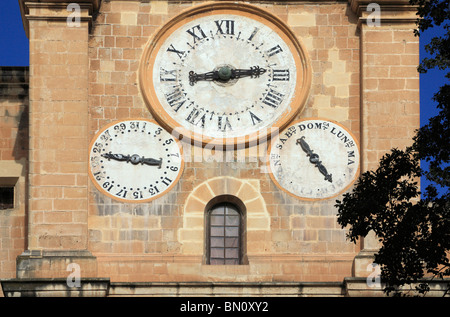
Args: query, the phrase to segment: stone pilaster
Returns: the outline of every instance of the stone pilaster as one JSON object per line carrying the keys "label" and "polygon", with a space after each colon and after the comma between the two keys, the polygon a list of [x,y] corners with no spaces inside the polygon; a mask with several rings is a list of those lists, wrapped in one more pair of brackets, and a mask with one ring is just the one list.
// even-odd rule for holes
{"label": "stone pilaster", "polygon": [[[416,19],[416,8],[410,5],[408,0],[398,1],[383,0],[375,2],[369,1],[349,0],[349,6],[358,17],[358,23],[360,35],[361,87],[361,142],[362,154],[361,171],[364,172],[377,167],[380,158],[393,147],[404,148],[411,144],[415,129],[419,126],[420,105],[419,100],[419,75],[417,68],[419,61],[419,39],[415,37],[413,31]],[[379,247],[375,234],[371,233],[363,239],[361,252],[355,257],[354,268],[354,277],[366,277],[373,274],[372,266],[375,254]]]}
{"label": "stone pilaster", "polygon": [[88,44],[89,30],[93,14],[98,7],[98,1],[79,1],[70,7],[67,3],[58,0],[38,1],[20,1],[24,25],[30,44],[30,85],[29,134],[29,168],[28,233],[27,250],[17,258],[17,276],[21,278],[34,277],[64,277],[69,274],[66,270],[67,262],[76,260],[80,266],[80,276],[91,277],[96,275],[95,259],[87,252],[88,238],[87,218],[88,192],[87,152],[88,146]]}

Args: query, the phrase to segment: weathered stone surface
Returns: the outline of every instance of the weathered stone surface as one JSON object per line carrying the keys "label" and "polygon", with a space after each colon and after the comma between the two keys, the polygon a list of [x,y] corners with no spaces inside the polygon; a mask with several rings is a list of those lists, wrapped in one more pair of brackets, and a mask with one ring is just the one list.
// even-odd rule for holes
{"label": "weathered stone surface", "polygon": [[[182,142],[185,167],[179,182],[164,196],[145,204],[121,203],[101,194],[91,183],[87,171],[89,142],[97,131],[114,120],[136,118],[154,119],[139,88],[139,68],[145,45],[162,25],[181,12],[201,3],[194,1],[116,1],[80,0],[81,22],[79,27],[67,27],[67,5],[58,0],[38,1],[20,0],[24,25],[30,41],[30,68],[0,69],[0,177],[18,179],[18,208],[0,211],[0,279],[25,278],[60,278],[53,283],[59,295],[131,295],[134,284],[136,294],[167,294],[177,289],[184,294],[285,294],[291,296],[322,294],[337,296],[355,294],[362,285],[371,259],[362,245],[350,243],[336,221],[335,200],[301,201],[287,194],[270,179],[267,168],[269,140],[244,148],[222,151]],[[360,142],[362,172],[374,167],[380,157],[391,148],[408,146],[414,131],[419,125],[419,78],[414,69],[419,60],[419,43],[413,32],[415,16],[406,1],[379,1],[383,13],[380,26],[372,27],[366,1],[351,0],[347,2],[250,1],[284,22],[307,49],[312,73],[311,91],[304,110],[293,119],[324,117],[346,126]],[[205,214],[216,201],[218,196],[241,206],[245,220],[243,265],[214,266],[205,264]],[[73,262],[81,264],[83,278],[105,277],[112,282],[106,286],[86,288],[65,293],[64,278],[68,277],[67,265]],[[22,294],[40,295],[50,294],[52,279],[39,286],[35,285]],[[344,280],[353,276],[360,277],[358,281]],[[363,246],[371,246],[369,237]]]}

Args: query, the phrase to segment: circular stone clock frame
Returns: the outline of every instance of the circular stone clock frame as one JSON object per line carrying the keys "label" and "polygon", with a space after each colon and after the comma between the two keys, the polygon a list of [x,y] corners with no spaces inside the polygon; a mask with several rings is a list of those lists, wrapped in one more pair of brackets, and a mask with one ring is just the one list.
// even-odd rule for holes
{"label": "circular stone clock frame", "polygon": [[93,138],[89,147],[89,177],[97,189],[105,195],[115,200],[128,203],[143,203],[151,201],[166,194],[176,185],[184,170],[184,163],[182,147],[179,141],[160,126],[156,121],[140,118],[114,121],[100,129]]}
{"label": "circular stone clock frame", "polygon": [[[142,56],[139,71],[139,78],[141,91],[148,108],[157,121],[165,128],[175,134],[182,136],[184,140],[188,139],[192,144],[212,145],[221,146],[235,144],[255,145],[257,141],[264,141],[270,138],[270,134],[278,129],[282,130],[304,108],[309,92],[311,84],[311,69],[309,56],[297,37],[286,24],[277,17],[262,9],[252,5],[233,2],[215,2],[191,8],[174,17],[158,30],[146,45]],[[284,42],[295,62],[295,68],[296,76],[293,91],[290,95],[290,99],[286,99],[286,106],[277,113],[274,113],[274,117],[255,131],[246,131],[238,135],[207,135],[204,130],[199,131],[193,127],[186,127],[186,124],[169,113],[166,100],[161,101],[162,97],[158,97],[158,90],[155,86],[154,73],[158,66],[154,63],[163,45],[167,46],[166,41],[170,35],[186,24],[200,18],[212,16],[220,14],[231,14],[249,18],[269,28],[271,32],[275,32]],[[174,46],[171,50],[177,52]],[[252,116],[253,125],[255,120]]]}
{"label": "circular stone clock frame", "polygon": [[[351,131],[341,124],[335,121],[321,118],[306,118],[293,122],[272,140],[268,149],[267,170],[274,184],[280,189],[294,198],[306,201],[320,201],[334,198],[348,190],[359,176],[360,172],[360,149],[358,141]],[[317,136],[311,137],[308,133],[313,133],[318,130]],[[278,171],[283,176],[275,176]],[[283,151],[287,151],[283,160]],[[288,166],[283,166],[283,161]],[[293,155],[288,151],[294,151]]]}

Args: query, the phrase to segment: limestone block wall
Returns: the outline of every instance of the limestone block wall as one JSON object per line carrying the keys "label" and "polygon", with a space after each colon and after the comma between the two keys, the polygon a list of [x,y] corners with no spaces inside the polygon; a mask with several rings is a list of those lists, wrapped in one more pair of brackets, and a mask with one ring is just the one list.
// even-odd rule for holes
{"label": "limestone block wall", "polygon": [[363,66],[362,75],[362,90],[363,146],[366,150],[364,154],[364,170],[375,168],[380,158],[391,148],[401,148],[411,145],[413,136],[420,123],[420,105],[419,76],[417,70],[420,60],[419,53],[419,38],[414,36],[413,31],[401,25],[396,27],[388,26],[370,27],[364,26],[361,33]]}
{"label": "limestone block wall", "polygon": [[[81,0],[81,24],[76,27],[67,27],[67,6],[56,0],[21,2],[25,28],[30,41],[30,90],[28,103],[25,83],[17,79],[0,96],[0,178],[11,172],[17,173],[20,205],[14,210],[0,211],[0,278],[11,278],[20,268],[22,277],[66,277],[69,262],[80,261],[82,277],[108,277],[112,282],[129,281],[165,282],[216,281],[266,282],[287,281],[339,281],[354,274],[354,260],[363,245],[349,243],[336,220],[335,199],[308,201],[295,199],[273,183],[267,172],[267,142],[247,149],[222,152],[183,143],[184,170],[177,184],[165,195],[147,203],[136,204],[119,202],[99,192],[88,177],[88,143],[100,129],[115,120],[135,118],[153,119],[139,88],[139,67],[144,47],[163,24],[179,13],[205,1]],[[374,167],[380,156],[394,146],[402,147],[409,144],[415,128],[419,127],[419,97],[418,74],[413,71],[419,60],[418,39],[413,36],[414,24],[405,0],[394,2],[380,0],[383,12],[381,26],[367,26],[368,15],[364,1],[299,1],[246,1],[273,13],[291,28],[308,53],[312,70],[312,85],[304,110],[291,120],[318,117],[335,121],[352,131],[361,146],[361,172]],[[244,256],[242,265],[207,265],[205,259],[206,249],[205,214],[216,197],[225,197],[243,204],[244,232]],[[15,269],[15,261],[20,258],[23,266]],[[43,257],[36,260],[33,253]]]}
{"label": "limestone block wall", "polygon": [[16,259],[24,250],[26,246],[26,213],[27,193],[26,182],[28,151],[28,109],[29,105],[28,94],[28,67],[0,67],[0,186],[14,186],[14,200],[13,208],[6,208],[6,206],[0,206],[0,279],[14,277],[16,269]]}
{"label": "limestone block wall", "polygon": [[[215,154],[215,160],[209,157],[207,152],[184,143],[185,169],[177,185],[166,195],[146,204],[129,204],[117,202],[103,195],[90,185],[89,193],[89,249],[98,259],[98,276],[109,276],[116,281],[194,281],[198,280],[249,281],[339,281],[352,274],[352,261],[360,246],[346,242],[345,233],[337,224],[333,200],[306,202],[296,200],[274,185],[265,169],[267,144],[263,144],[260,148],[235,151],[230,158],[230,153]],[[89,133],[91,138],[104,125],[116,120],[137,117],[152,118],[138,87],[138,69],[143,48],[157,30],[172,17],[184,10],[205,2],[151,1],[112,1],[103,3],[93,25],[89,41]],[[282,19],[292,29],[308,51],[313,71],[311,92],[304,111],[295,118],[322,117],[337,121],[351,129],[356,136],[360,137],[360,37],[357,30],[357,18],[345,2],[316,3],[296,2],[270,4],[266,2],[250,1]],[[239,198],[246,207],[246,264],[237,266],[213,266],[205,264],[205,208],[214,196],[225,194]]]}
{"label": "limestone block wall", "polygon": [[[30,190],[30,213],[29,239],[30,249],[82,249],[87,243],[86,235],[87,181],[87,117],[88,91],[87,82],[88,68],[87,47],[88,23],[84,22],[78,27],[68,27],[64,17],[58,19],[58,8],[50,9],[36,5],[29,7],[30,75],[30,168],[29,172]],[[40,17],[54,15],[53,21],[49,22]]]}

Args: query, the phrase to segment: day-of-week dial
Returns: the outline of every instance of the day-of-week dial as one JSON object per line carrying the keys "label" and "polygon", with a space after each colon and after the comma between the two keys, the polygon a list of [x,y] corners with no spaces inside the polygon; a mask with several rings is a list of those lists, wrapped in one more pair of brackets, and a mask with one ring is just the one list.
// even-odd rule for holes
{"label": "day-of-week dial", "polygon": [[317,119],[311,120],[302,120],[293,124],[286,129],[272,142],[269,154],[269,165],[272,179],[277,185],[290,194],[301,199],[324,199],[336,196],[351,185],[359,173],[359,150],[357,142],[353,135],[344,127],[332,121]]}
{"label": "day-of-week dial", "polygon": [[108,126],[98,133],[91,144],[90,155],[90,175],[95,185],[100,191],[113,198],[121,201],[134,202],[148,201],[162,195],[173,187],[182,172],[183,162],[179,144],[168,132],[152,121],[140,119],[116,122]]}
{"label": "day-of-week dial", "polygon": [[297,76],[295,60],[289,47],[280,35],[267,25],[245,16],[230,14],[226,15],[220,14],[199,18],[184,25],[172,33],[161,48],[155,60],[153,80],[159,100],[167,112],[185,128],[200,130],[210,137],[239,136],[254,132],[275,122],[288,107],[295,90]]}

